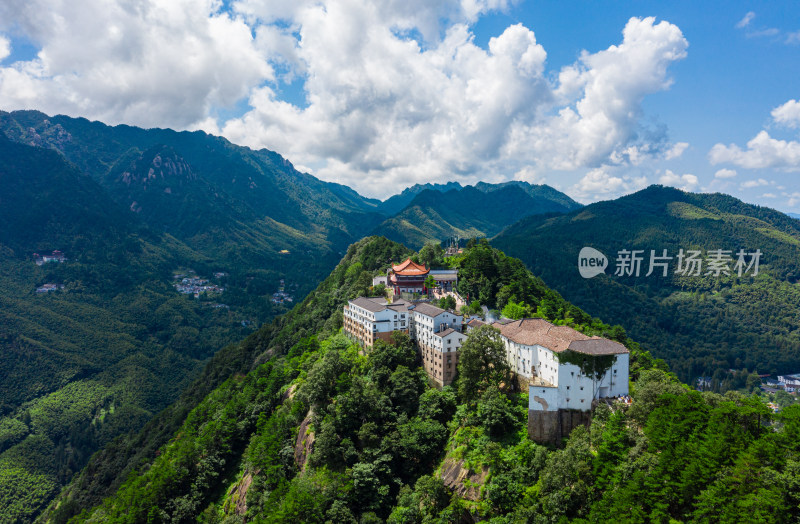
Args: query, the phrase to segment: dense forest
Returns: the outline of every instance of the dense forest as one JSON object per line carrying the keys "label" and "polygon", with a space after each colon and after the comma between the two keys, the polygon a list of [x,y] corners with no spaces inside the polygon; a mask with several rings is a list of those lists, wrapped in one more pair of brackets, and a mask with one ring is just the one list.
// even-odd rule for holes
{"label": "dense forest", "polygon": [[[69,492],[49,517],[55,523],[77,513],[76,521],[329,522],[456,522],[480,519],[495,522],[605,522],[623,515],[630,521],[792,522],[799,517],[800,411],[795,405],[775,416],[759,399],[736,393],[701,393],[686,387],[617,329],[581,313],[529,273],[517,275],[530,290],[507,291],[515,299],[547,304],[545,318],[584,330],[614,334],[632,349],[632,403],[598,407],[590,427],[576,429],[560,448],[550,448],[531,443],[526,434],[527,395],[497,373],[486,374],[477,387],[462,387],[474,381],[457,379],[455,387],[429,388],[416,353],[405,335],[365,353],[338,332],[341,321],[335,315],[345,299],[365,293],[376,270],[405,254],[403,248],[381,239],[366,239],[354,247],[321,287],[287,317],[250,338],[234,354],[241,355],[239,369],[196,404],[169,437],[143,457],[101,503],[81,489]],[[498,268],[487,284],[498,290],[514,284],[503,279],[522,268],[521,263],[479,242],[454,263],[465,269],[481,264]],[[93,472],[114,470],[112,453],[92,460]],[[484,286],[475,277],[465,276],[466,286]],[[470,334],[469,341],[491,327]]]}
{"label": "dense forest", "polygon": [[[315,288],[336,265],[350,245],[388,216],[376,200],[365,198],[345,186],[324,182],[298,171],[286,160],[270,150],[254,151],[206,134],[117,126],[30,111],[0,112],[0,318],[0,473],[9,498],[20,497],[29,515],[36,515],[72,476],[85,466],[90,456],[118,436],[139,431],[152,417],[177,399],[215,352],[242,339],[295,304]],[[198,277],[224,290],[223,294],[181,295],[175,290],[175,275]],[[65,263],[34,264],[35,253],[46,255],[57,249],[66,255]],[[544,186],[530,187],[552,199],[569,198]],[[501,189],[487,184],[485,192]]]}
{"label": "dense forest", "polygon": [[[711,377],[715,391],[740,388],[747,373],[784,374],[800,371],[800,252],[800,222],[772,209],[749,205],[727,195],[686,193],[672,188],[655,186],[612,201],[596,203],[562,216],[529,217],[510,227],[491,241],[494,246],[522,259],[528,268],[577,306],[608,321],[621,324],[643,347],[669,363],[670,369],[688,383],[701,376]],[[705,267],[700,276],[688,276],[675,273],[679,250],[700,250],[704,257],[714,249],[730,250],[733,268],[738,250],[762,252],[758,273],[707,275]],[[595,247],[610,259],[606,275],[584,280],[578,273],[578,254],[583,246]],[[639,276],[615,275],[618,251],[640,249],[645,256]],[[666,278],[659,269],[648,277],[650,251],[674,257]]]}
{"label": "dense forest", "polygon": [[[473,186],[451,188],[447,186],[422,190],[413,197],[401,211],[379,224],[372,232],[414,248],[420,248],[428,242],[441,242],[456,236],[462,238],[488,237],[499,233],[502,229],[526,216],[549,213],[563,213],[579,208],[580,204],[548,186],[531,184],[524,182],[509,182],[502,184],[479,183]],[[390,199],[383,204],[389,207],[392,203]]]}

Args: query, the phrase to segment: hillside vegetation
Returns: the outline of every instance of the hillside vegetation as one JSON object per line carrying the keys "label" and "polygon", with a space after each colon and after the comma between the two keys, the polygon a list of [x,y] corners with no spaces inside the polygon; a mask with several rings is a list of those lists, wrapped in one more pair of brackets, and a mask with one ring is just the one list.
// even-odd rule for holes
{"label": "hillside vegetation", "polygon": [[[451,185],[423,189],[414,196],[400,212],[380,224],[372,233],[383,235],[390,239],[419,249],[429,241],[442,242],[454,236],[466,239],[493,236],[509,225],[527,216],[551,213],[563,213],[581,206],[564,194],[544,185],[533,185],[522,182],[510,182],[502,184],[492,184],[480,183],[475,186],[462,187],[456,184],[454,189]],[[392,198],[383,205],[391,205]],[[393,198],[405,196],[405,192]],[[421,189],[425,186],[414,186]]]}
{"label": "hillside vegetation", "polygon": [[[790,522],[798,518],[800,409],[789,408],[776,417],[759,400],[732,393],[722,395],[689,391],[621,332],[587,316],[584,326],[563,315],[580,313],[527,272],[521,282],[538,290],[527,299],[552,306],[548,320],[574,325],[579,329],[616,334],[632,351],[633,404],[599,408],[589,429],[577,428],[560,449],[545,448],[528,441],[525,428],[527,397],[502,383],[487,383],[467,397],[452,388],[430,389],[408,337],[396,336],[391,344],[380,343],[366,355],[340,334],[336,314],[346,299],[363,293],[374,271],[404,250],[382,239],[366,239],[350,249],[346,258],[312,296],[281,320],[250,338],[238,351],[254,364],[248,373],[235,373],[196,405],[168,440],[152,451],[102,503],[79,514],[75,521],[155,522],[200,520],[204,522],[459,522],[478,518],[501,522],[607,521],[621,515],[634,522],[677,520]],[[522,264],[478,243],[455,262],[466,268],[478,263],[516,270]],[[66,517],[63,507],[85,508],[82,491],[73,491],[50,517],[57,523]],[[493,289],[504,289],[503,270],[488,279]],[[467,274],[466,286],[483,286]]]}
{"label": "hillside vegetation", "polygon": [[[0,458],[0,471],[15,471],[2,482],[8,500],[20,499],[14,514],[32,518],[87,462],[90,455],[120,435],[140,430],[154,415],[175,401],[212,355],[292,307],[285,295],[300,301],[330,273],[350,245],[390,215],[377,200],[365,198],[346,186],[324,182],[297,170],[282,156],[267,150],[255,151],[203,133],[116,126],[31,111],[0,112],[0,343]],[[173,286],[177,273],[202,278],[225,291],[220,295],[180,295]],[[34,265],[34,253],[47,254],[57,249],[67,256],[66,262]],[[130,441],[124,438],[114,444],[126,449]],[[551,190],[550,199],[568,198]]]}
{"label": "hillside vegetation", "polygon": [[[727,195],[686,193],[672,188],[655,186],[613,201],[600,202],[561,216],[527,218],[512,226],[492,240],[492,244],[523,260],[528,268],[571,301],[592,314],[622,325],[646,349],[667,361],[671,369],[687,382],[701,376],[712,377],[716,391],[743,387],[748,371],[763,374],[790,373],[800,370],[800,248],[800,222],[774,210],[749,205]],[[757,277],[752,270],[739,277],[736,271],[718,278],[713,275],[687,276],[675,273],[677,261],[673,258],[666,278],[659,269],[647,277],[650,250],[676,257],[680,249],[706,252],[719,249],[730,250],[734,260],[728,265],[733,268],[738,250],[763,252]],[[598,249],[610,259],[606,274],[585,280],[578,273],[578,253],[584,245]],[[645,250],[640,276],[615,276],[615,263],[619,250]]]}

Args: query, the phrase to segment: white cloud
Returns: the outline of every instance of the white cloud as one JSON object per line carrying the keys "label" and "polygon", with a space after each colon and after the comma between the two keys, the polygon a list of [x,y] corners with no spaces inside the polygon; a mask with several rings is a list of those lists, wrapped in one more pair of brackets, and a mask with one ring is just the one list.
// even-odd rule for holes
{"label": "white cloud", "polygon": [[772,110],[771,115],[776,123],[792,128],[800,127],[800,101],[792,99]]}
{"label": "white cloud", "polygon": [[773,193],[765,193],[760,196],[763,198],[768,198],[772,199],[777,198],[777,195]]}
{"label": "white cloud", "polygon": [[743,189],[765,186],[770,185],[769,181],[762,178],[758,178],[760,179],[756,179],[745,181],[739,186]]}
{"label": "white cloud", "polygon": [[768,37],[772,37],[780,35],[780,30],[776,28],[766,28],[760,30],[747,32],[746,36],[749,38]]}
{"label": "white cloud", "polygon": [[10,55],[11,51],[11,45],[9,39],[5,38],[4,36],[0,35],[0,61],[4,60],[4,59]]}
{"label": "white cloud", "polygon": [[646,187],[648,182],[646,176],[634,177],[627,175],[613,175],[607,171],[614,168],[603,167],[590,170],[568,191],[572,197],[583,203],[588,203],[600,200],[616,198],[620,196]]}
{"label": "white cloud", "polygon": [[751,12],[746,13],[744,17],[737,23],[735,27],[738,28],[744,28],[748,26],[752,21],[755,17],[755,13],[753,11],[749,11]]}
{"label": "white cloud", "polygon": [[697,187],[699,183],[698,176],[691,174],[687,174],[679,175],[668,169],[659,177],[659,183],[665,185],[675,187],[685,191],[691,191]]}
{"label": "white cloud", "polygon": [[15,27],[42,48],[35,59],[0,68],[0,97],[3,109],[34,108],[53,113],[65,113],[101,119],[112,123],[123,122],[149,126],[186,127],[206,117],[212,107],[232,106],[254,87],[273,76],[272,68],[255,46],[250,27],[242,21],[220,11],[221,3],[215,0],[155,0],[133,3],[122,0],[90,0],[78,2],[64,2],[57,0],[8,0],[0,4],[0,30]]}
{"label": "white cloud", "polygon": [[[595,53],[583,52],[575,63],[556,71],[547,71],[547,53],[531,30],[520,24],[509,26],[482,48],[475,43],[469,26],[487,12],[506,9],[515,0],[389,0],[379,3],[360,0],[234,1],[226,11],[221,0],[153,0],[132,4],[125,0],[89,0],[72,4],[57,0],[8,0],[0,4],[0,31],[14,27],[42,49],[35,59],[0,67],[0,109],[32,108],[142,126],[167,126],[220,133],[237,143],[273,149],[322,178],[346,183],[369,195],[384,196],[414,182],[515,178],[540,181],[544,173],[583,170],[605,165],[636,166],[652,158],[676,158],[687,149],[687,143],[669,144],[664,128],[643,125],[642,100],[650,94],[670,88],[669,65],[685,57],[688,44],[677,26],[650,18],[631,18],[623,29],[621,42]],[[281,95],[286,83],[296,81],[303,86],[304,103],[291,103]],[[240,116],[223,121],[216,116],[246,99],[249,108]]]}
{"label": "white cloud", "polygon": [[681,157],[686,150],[688,149],[689,145],[687,142],[678,142],[673,145],[665,154],[665,159],[669,160]]}
{"label": "white cloud", "polygon": [[787,207],[794,207],[800,203],[800,192],[793,192],[791,193],[785,192],[781,194],[787,198]]}
{"label": "white cloud", "polygon": [[545,74],[546,53],[531,31],[518,23],[491,40],[486,50],[475,45],[467,24],[451,24],[443,38],[422,48],[416,41],[400,38],[391,29],[397,22],[376,6],[349,3],[310,8],[294,14],[293,24],[300,38],[296,52],[309,77],[305,85],[309,106],[303,108],[281,101],[272,88],[260,88],[249,98],[253,110],[225,124],[222,132],[234,141],[274,149],[305,165],[316,166],[315,173],[323,178],[350,184],[377,196],[392,191],[394,182],[442,181],[455,176],[469,183],[480,172],[481,179],[504,173],[522,173],[534,179],[545,171],[579,169],[608,163],[637,164],[645,157],[663,155],[663,135],[646,141],[640,125],[641,102],[647,94],[668,88],[667,66],[685,56],[687,43],[677,26],[651,19],[631,19],[624,29],[622,43],[594,54],[584,53],[576,64],[563,69],[554,83]]}
{"label": "white cloud", "polygon": [[747,144],[747,148],[743,150],[735,144],[726,145],[718,143],[713,146],[709,153],[709,159],[712,165],[723,163],[728,163],[749,169],[757,169],[772,168],[790,171],[800,171],[800,142],[780,140],[772,138],[766,131],[762,130],[752,139]]}
{"label": "white cloud", "polygon": [[732,178],[737,176],[737,172],[731,169],[723,168],[715,172],[714,177],[717,179],[725,179]]}

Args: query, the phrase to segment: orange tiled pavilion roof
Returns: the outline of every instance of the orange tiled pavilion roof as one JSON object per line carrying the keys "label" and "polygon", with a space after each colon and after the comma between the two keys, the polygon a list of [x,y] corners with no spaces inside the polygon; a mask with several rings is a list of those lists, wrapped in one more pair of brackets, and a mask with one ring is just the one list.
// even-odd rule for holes
{"label": "orange tiled pavilion roof", "polygon": [[392,265],[392,271],[397,275],[403,275],[410,276],[423,275],[428,273],[429,271],[426,266],[414,263],[409,257],[403,262],[397,265]]}

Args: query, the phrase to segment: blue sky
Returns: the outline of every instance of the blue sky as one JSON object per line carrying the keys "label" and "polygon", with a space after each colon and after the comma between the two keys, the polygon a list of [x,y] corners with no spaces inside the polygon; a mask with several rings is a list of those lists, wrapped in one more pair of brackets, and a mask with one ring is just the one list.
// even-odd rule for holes
{"label": "blue sky", "polygon": [[612,198],[656,182],[696,191],[719,191],[785,211],[800,212],[800,6],[794,2],[685,2],[446,0],[436,3],[422,1],[304,0],[289,3],[266,0],[154,0],[133,7],[124,1],[87,0],[70,6],[56,0],[10,0],[0,5],[0,110],[30,108],[140,126],[206,130],[247,146],[271,148],[320,178],[345,183],[366,195],[384,198],[416,182],[524,180],[553,185],[583,202]]}

